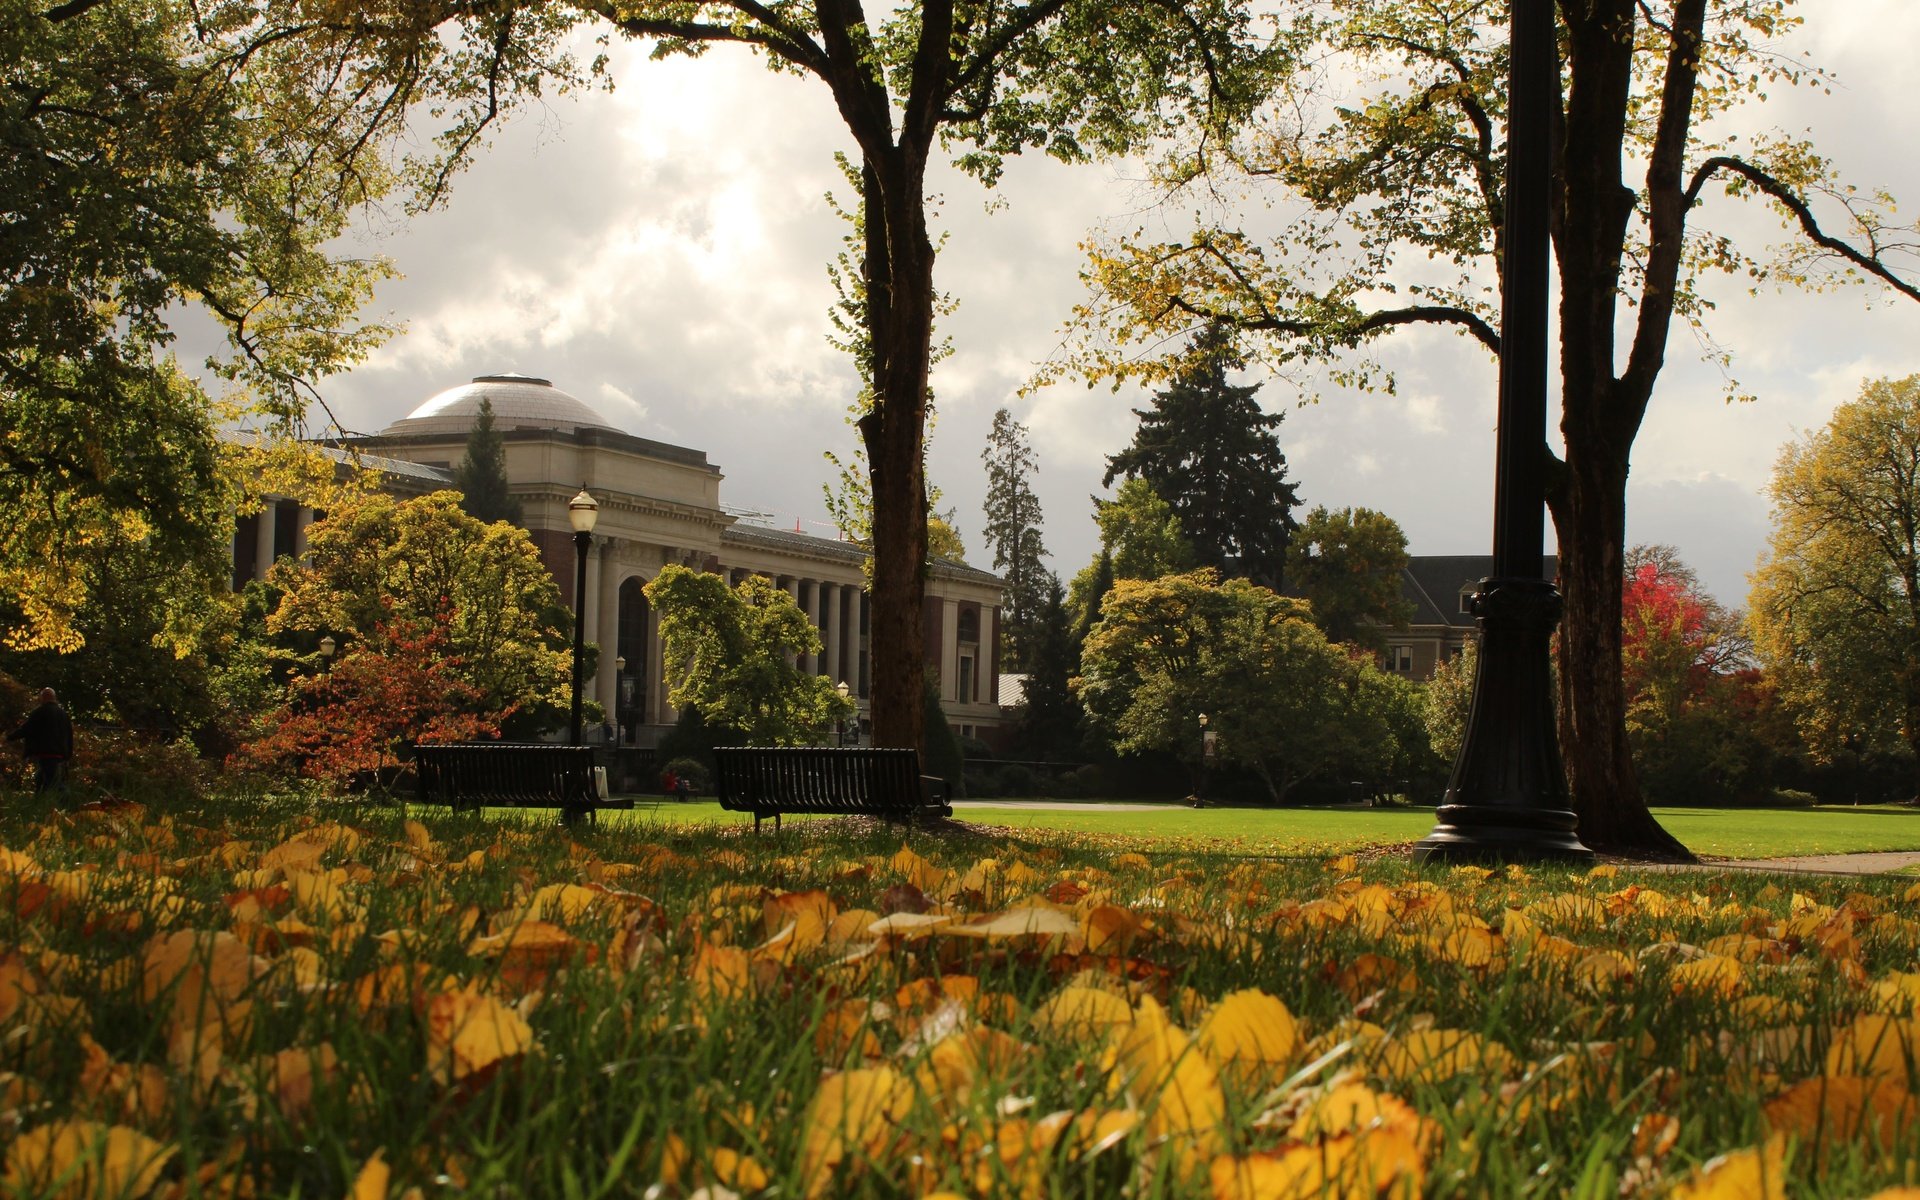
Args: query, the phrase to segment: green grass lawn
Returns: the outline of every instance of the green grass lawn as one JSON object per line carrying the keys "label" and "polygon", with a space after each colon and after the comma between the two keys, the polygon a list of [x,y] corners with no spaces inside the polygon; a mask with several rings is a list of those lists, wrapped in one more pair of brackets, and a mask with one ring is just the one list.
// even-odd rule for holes
{"label": "green grass lawn", "polygon": [[[1193,809],[1177,805],[1120,811],[1091,810],[1083,803],[1062,802],[1058,808],[968,806],[955,815],[971,824],[1022,830],[1050,830],[1135,839],[1145,848],[1204,850],[1209,848],[1256,854],[1315,854],[1410,842],[1432,829],[1434,815],[1427,809]],[[1696,853],[1711,858],[1772,858],[1873,851],[1920,851],[1920,809],[1884,806],[1830,807],[1784,810],[1699,808],[1656,808],[1655,813],[1664,826]],[[644,823],[699,824],[752,822],[742,815],[724,812],[711,800],[654,803],[643,797],[632,815],[614,819]]]}

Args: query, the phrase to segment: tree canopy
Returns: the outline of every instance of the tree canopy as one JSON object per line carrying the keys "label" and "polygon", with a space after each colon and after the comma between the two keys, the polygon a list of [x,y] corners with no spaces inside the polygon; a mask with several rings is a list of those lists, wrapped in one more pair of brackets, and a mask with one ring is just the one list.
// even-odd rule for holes
{"label": "tree canopy", "polygon": [[1755,648],[1812,751],[1826,761],[1843,749],[1905,747],[1920,757],[1920,375],[1867,382],[1857,399],[1837,408],[1828,424],[1783,448],[1770,487],[1774,522],[1765,559],[1753,578],[1749,617]]}
{"label": "tree canopy", "polygon": [[1386,629],[1404,629],[1414,613],[1414,606],[1402,595],[1401,576],[1408,563],[1405,535],[1394,520],[1382,513],[1363,507],[1332,510],[1316,505],[1294,533],[1288,546],[1288,590],[1309,600],[1315,620],[1330,641],[1352,643],[1377,651],[1384,649]]}
{"label": "tree canopy", "polygon": [[[7,214],[0,244],[0,598],[11,644],[73,650],[81,640],[73,619],[89,587],[81,547],[120,535],[140,541],[156,559],[210,580],[222,572],[232,509],[242,498],[221,475],[218,424],[247,412],[285,422],[302,414],[313,381],[354,361],[388,332],[354,316],[384,265],[341,257],[331,246],[352,209],[387,189],[377,147],[367,147],[328,107],[309,102],[285,44],[260,44],[255,54],[235,54],[236,6],[167,0],[109,4],[0,1],[0,212]],[[179,322],[207,318],[226,331],[230,353],[210,364],[233,391],[218,404],[165,353]]]}
{"label": "tree canopy", "polygon": [[560,603],[558,588],[525,531],[503,524],[483,524],[460,509],[457,492],[440,491],[405,501],[377,492],[344,493],[310,529],[306,564],[283,559],[270,573],[270,581],[286,593],[267,621],[270,632],[301,630],[336,634],[344,651],[357,641],[371,641],[381,650],[382,629],[436,629],[442,654],[456,663],[455,675],[476,689],[479,712],[515,715],[516,725],[549,728],[559,724],[570,707],[572,617]]}
{"label": "tree canopy", "polygon": [[1260,779],[1274,802],[1284,802],[1291,787],[1312,778],[1382,777],[1402,754],[1400,737],[1418,732],[1417,699],[1413,687],[1334,647],[1311,621],[1307,605],[1240,578],[1222,581],[1211,567],[1186,574],[1116,582],[1083,649],[1077,691],[1091,719],[1112,736],[1116,749],[1129,752],[1161,750],[1192,761],[1200,751],[1199,714],[1207,713],[1220,761],[1244,766]]}
{"label": "tree canopy", "polygon": [[1192,571],[1198,562],[1173,509],[1144,478],[1125,479],[1111,500],[1095,500],[1095,519],[1100,535],[1100,549],[1091,563],[1074,577],[1069,588],[1069,607],[1081,629],[1089,629],[1098,619],[1102,600],[1117,579],[1150,579]]}
{"label": "tree canopy", "polygon": [[646,597],[658,616],[665,662],[676,665],[668,697],[674,705],[696,707],[707,724],[734,729],[754,745],[809,745],[855,711],[851,702],[838,694],[834,680],[798,669],[795,657],[821,652],[819,632],[786,591],[760,576],[749,576],[731,589],[720,576],[669,564],[645,588]]}
{"label": "tree canopy", "polygon": [[1288,534],[1295,528],[1296,486],[1286,481],[1287,464],[1275,432],[1285,414],[1264,412],[1255,397],[1261,385],[1229,384],[1226,372],[1243,367],[1224,325],[1209,325],[1196,334],[1189,358],[1146,410],[1133,410],[1140,423],[1129,446],[1108,459],[1103,486],[1120,476],[1145,480],[1173,512],[1198,564],[1277,588],[1284,580]]}
{"label": "tree canopy", "polygon": [[[1561,452],[1550,456],[1548,500],[1558,532],[1559,585],[1566,598],[1561,679],[1563,739],[1581,838],[1594,848],[1685,853],[1649,816],[1635,780],[1626,733],[1620,653],[1626,479],[1632,446],[1651,401],[1676,319],[1703,331],[1712,313],[1708,280],[1727,275],[1745,285],[1818,286],[1845,279],[1871,279],[1910,299],[1920,294],[1897,270],[1912,267],[1915,240],[1885,195],[1848,189],[1811,139],[1775,130],[1754,138],[1730,117],[1778,88],[1826,82],[1824,74],[1775,48],[1802,20],[1787,0],[1557,0],[1562,93],[1553,121],[1551,225],[1558,280]],[[1083,308],[1081,368],[1095,375],[1166,378],[1185,361],[1138,353],[1215,324],[1234,328],[1249,358],[1286,372],[1326,367],[1335,386],[1392,386],[1367,347],[1410,326],[1448,328],[1497,353],[1505,197],[1506,7],[1477,0],[1347,0],[1302,11],[1289,31],[1296,60],[1316,67],[1285,74],[1260,116],[1229,139],[1195,139],[1166,161],[1165,182],[1203,198],[1191,235],[1161,242],[1137,233],[1098,245],[1087,270],[1096,297]],[[1778,215],[1794,239],[1777,252],[1745,247],[1712,224],[1729,201],[1759,200]],[[1276,235],[1254,233],[1235,207],[1289,213]]]}

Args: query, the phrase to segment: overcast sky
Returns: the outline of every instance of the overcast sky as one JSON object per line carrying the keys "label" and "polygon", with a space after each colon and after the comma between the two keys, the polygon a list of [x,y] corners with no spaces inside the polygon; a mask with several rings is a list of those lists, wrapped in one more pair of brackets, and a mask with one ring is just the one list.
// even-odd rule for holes
{"label": "overcast sky", "polygon": [[[374,307],[403,321],[406,332],[322,392],[347,430],[375,432],[439,391],[481,374],[511,370],[548,378],[630,433],[701,449],[724,471],[723,501],[782,526],[831,535],[820,491],[832,471],[820,452],[854,449],[845,413],[855,385],[847,360],[826,343],[834,294],[825,272],[846,229],[824,200],[841,183],[832,154],[852,147],[822,87],[720,49],[698,62],[650,62],[629,50],[615,57],[616,91],[555,100],[519,114],[457,186],[447,209],[420,219],[368,225],[361,240],[395,260],[404,277],[381,288]],[[1006,405],[1032,432],[1052,568],[1069,578],[1096,550],[1089,497],[1099,493],[1105,458],[1129,442],[1145,393],[1065,384],[1023,397],[1018,390],[1059,347],[1064,320],[1082,293],[1080,244],[1095,229],[1141,222],[1139,171],[1124,165],[1068,167],[1040,159],[1016,161],[993,193],[949,171],[938,176],[938,226],[949,234],[936,277],[960,308],[941,324],[955,351],[935,368],[936,418],[929,466],[978,566],[991,565],[981,538],[982,446],[995,409]],[[1754,297],[1725,285],[1710,327],[1753,403],[1729,405],[1723,374],[1679,328],[1632,463],[1629,542],[1672,542],[1725,603],[1744,607],[1747,574],[1763,547],[1768,511],[1762,492],[1781,443],[1818,425],[1868,377],[1920,373],[1920,305],[1861,289]],[[1332,392],[1304,407],[1293,382],[1268,380],[1260,399],[1287,418],[1278,431],[1304,505],[1369,505],[1397,519],[1416,555],[1489,551],[1495,367],[1475,346],[1446,332],[1409,331],[1383,355],[1399,374],[1396,396]],[[1920,203],[1920,107],[1912,103],[1912,51],[1920,42],[1920,5],[1907,0],[1804,4],[1813,20],[1781,47],[1833,70],[1833,94],[1779,89],[1750,120],[1755,126],[1810,131],[1851,182]],[[1771,244],[1784,238],[1770,216],[1715,197],[1706,212],[1713,225]]]}

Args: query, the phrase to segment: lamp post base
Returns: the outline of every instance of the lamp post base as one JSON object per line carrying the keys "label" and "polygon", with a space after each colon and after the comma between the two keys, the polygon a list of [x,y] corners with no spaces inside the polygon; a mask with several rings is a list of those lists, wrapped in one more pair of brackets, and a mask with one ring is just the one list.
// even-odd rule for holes
{"label": "lamp post base", "polygon": [[1548,645],[1561,608],[1561,597],[1551,584],[1539,579],[1497,577],[1483,580],[1473,603],[1481,634],[1471,712],[1462,748],[1433,831],[1415,846],[1414,861],[1592,861],[1593,852],[1579,841],[1558,754]]}
{"label": "lamp post base", "polygon": [[1436,811],[1437,825],[1414,846],[1413,860],[1417,865],[1429,862],[1593,862],[1595,854],[1577,838],[1575,817],[1570,811],[1521,810],[1503,806],[1443,805]]}

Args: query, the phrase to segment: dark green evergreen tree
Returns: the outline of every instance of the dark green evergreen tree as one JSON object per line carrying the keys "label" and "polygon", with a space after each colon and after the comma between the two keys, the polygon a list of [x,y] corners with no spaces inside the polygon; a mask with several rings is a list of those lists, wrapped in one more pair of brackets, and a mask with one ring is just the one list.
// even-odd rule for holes
{"label": "dark green evergreen tree", "polygon": [[1048,574],[1041,562],[1047,553],[1041,539],[1042,510],[1032,485],[1038,462],[1029,442],[1027,429],[1003,408],[996,411],[982,458],[986,465],[988,481],[983,508],[986,520],[984,536],[993,551],[993,566],[1006,579],[1003,650],[1009,671],[1029,671],[1037,617],[1045,598]]}
{"label": "dark green evergreen tree", "polygon": [[1179,373],[1148,410],[1134,410],[1141,423],[1130,446],[1107,460],[1106,486],[1119,476],[1143,478],[1172,508],[1201,565],[1214,566],[1226,577],[1242,577],[1276,589],[1283,585],[1287,540],[1296,523],[1291,510],[1299,504],[1295,485],[1286,481],[1287,462],[1274,433],[1284,414],[1264,412],[1255,397],[1260,385],[1232,385],[1226,373],[1244,366],[1224,328],[1209,325],[1197,335],[1193,363]]}
{"label": "dark green evergreen tree", "polygon": [[1084,601],[1078,608],[1073,626],[1073,646],[1076,653],[1100,618],[1100,604],[1112,587],[1116,579],[1112,551],[1104,545],[1095,560],[1082,575],[1086,581]]}
{"label": "dark green evergreen tree", "polygon": [[506,521],[518,526],[522,521],[522,509],[519,501],[511,496],[507,480],[503,439],[496,428],[490,399],[482,396],[475,422],[469,434],[464,457],[454,469],[455,486],[463,493],[462,509],[482,522]]}
{"label": "dark green evergreen tree", "polygon": [[1034,620],[1031,654],[1024,690],[1024,707],[1018,723],[1017,741],[1023,756],[1035,759],[1075,758],[1080,750],[1083,711],[1069,684],[1079,665],[1078,647],[1065,601],[1065,590],[1059,578],[1050,572],[1045,577],[1045,598]]}

